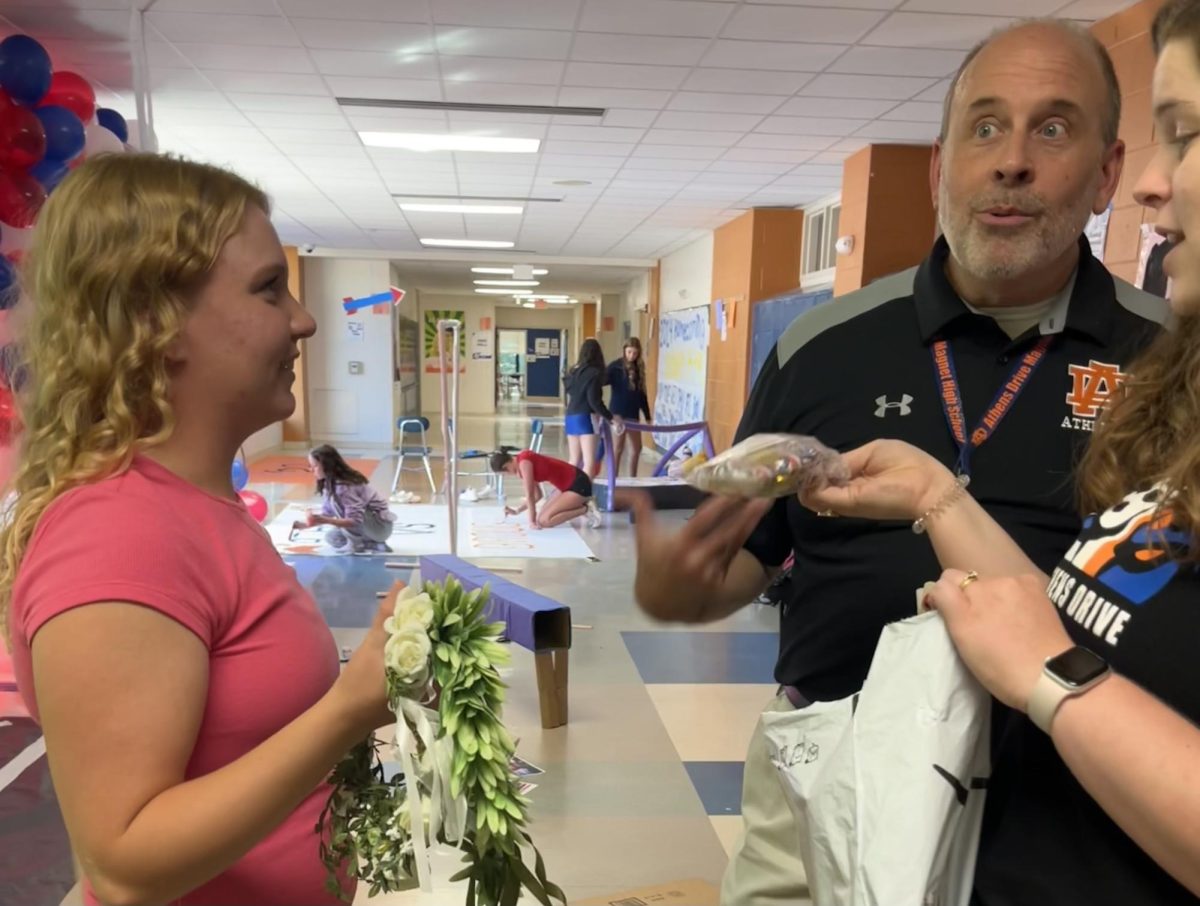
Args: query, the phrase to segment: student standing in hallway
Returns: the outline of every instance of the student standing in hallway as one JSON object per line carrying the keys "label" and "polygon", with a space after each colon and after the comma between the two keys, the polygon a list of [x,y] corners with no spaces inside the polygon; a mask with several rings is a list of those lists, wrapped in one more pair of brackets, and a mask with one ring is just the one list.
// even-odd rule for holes
{"label": "student standing in hallway", "polygon": [[583,342],[577,362],[562,379],[567,395],[565,430],[567,436],[569,462],[582,468],[589,478],[594,478],[598,472],[598,437],[593,420],[593,414],[618,425],[620,422],[603,402],[602,392],[605,370],[605,362],[600,344],[595,338],[589,338]]}
{"label": "student standing in hallway", "polygon": [[[809,434],[844,452],[879,437],[903,438],[970,479],[972,493],[1044,571],[1052,569],[1081,529],[1070,476],[1102,405],[1119,390],[1125,365],[1157,334],[1166,303],[1113,278],[1093,256],[1082,232],[1091,214],[1104,211],[1118,187],[1125,151],[1117,136],[1121,97],[1111,59],[1092,35],[1062,21],[1025,22],[989,38],[970,53],[952,82],[931,163],[931,187],[943,235],[920,267],[894,275],[800,317],[785,331],[760,373],[738,430],[738,440],[764,431]],[[782,690],[767,710],[783,710],[854,694],[864,682],[883,624],[912,615],[916,590],[941,572],[929,546],[906,525],[834,518],[806,510],[795,498],[773,501],[714,500],[676,534],[659,527],[645,498],[639,498],[636,596],[643,609],[660,619],[693,622],[721,619],[753,600],[794,550],[793,590],[781,610],[780,652],[775,674]],[[728,906],[798,906],[808,898],[795,823],[759,723],[747,757],[742,805],[744,828],[725,878],[721,901]],[[1008,406],[997,390],[1016,384],[1019,396]],[[1006,791],[992,788],[988,802],[1002,801]]]}
{"label": "student standing in hallway", "polygon": [[[622,357],[609,364],[605,380],[611,388],[610,407],[614,414],[627,422],[638,423],[643,412],[648,422],[652,421],[646,389],[645,364],[642,357],[642,346],[639,338],[632,337],[625,341]],[[641,432],[627,430],[614,438],[614,460],[616,472],[620,474],[621,462],[627,445],[630,451],[630,476],[637,477],[643,442]]]}

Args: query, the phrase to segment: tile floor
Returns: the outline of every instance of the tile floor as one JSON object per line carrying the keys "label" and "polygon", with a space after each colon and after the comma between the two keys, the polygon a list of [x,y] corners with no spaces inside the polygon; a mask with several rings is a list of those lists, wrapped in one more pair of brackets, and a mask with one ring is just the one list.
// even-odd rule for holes
{"label": "tile floor", "polygon": [[[524,758],[545,769],[532,793],[533,836],[545,857],[550,875],[573,900],[681,878],[719,881],[740,826],[739,807],[742,759],[759,710],[774,693],[771,677],[777,642],[778,612],[753,605],[720,624],[684,628],[656,624],[640,613],[631,597],[634,557],[633,531],[626,515],[608,514],[601,529],[579,529],[600,562],[560,560],[503,561],[524,571],[505,577],[570,605],[575,629],[570,668],[570,723],[566,728],[541,730],[532,654],[515,647],[506,718]],[[375,593],[404,573],[384,568],[384,558],[296,558],[291,559],[302,582],[312,591],[341,646],[356,646],[376,607]],[[500,443],[523,447],[528,443],[530,412],[510,403],[498,417],[461,419],[461,445],[492,449]],[[379,906],[459,906],[464,896],[445,882],[458,869],[456,855],[437,860],[435,892],[381,896],[369,901]],[[273,514],[288,502],[312,496],[312,485],[252,484],[269,501]],[[372,484],[389,490],[396,459],[385,453],[347,448],[342,453],[379,457]],[[405,473],[402,486],[428,499],[428,483],[422,473]],[[564,448],[559,430],[549,428],[542,452],[554,455]],[[441,482],[441,458],[434,458],[435,481]],[[440,434],[431,431],[430,444],[440,451]],[[556,413],[539,408],[533,415],[552,418]],[[676,511],[665,518],[682,521],[685,514]]]}

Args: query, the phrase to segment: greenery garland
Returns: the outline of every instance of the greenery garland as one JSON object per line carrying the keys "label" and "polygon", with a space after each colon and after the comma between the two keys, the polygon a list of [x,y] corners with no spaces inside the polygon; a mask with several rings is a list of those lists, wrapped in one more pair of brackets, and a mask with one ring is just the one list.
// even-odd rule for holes
{"label": "greenery garland", "polygon": [[[509,653],[495,641],[504,625],[486,623],[487,587],[466,594],[461,584],[452,578],[443,583],[426,582],[423,591],[407,588],[397,597],[394,614],[384,625],[390,636],[385,649],[389,701],[400,722],[417,731],[416,777],[385,777],[375,737],[357,745],[335,769],[328,782],[334,787],[318,825],[321,858],[328,872],[327,888],[342,897],[341,872],[368,884],[370,895],[416,888],[420,882],[419,854],[427,833],[437,843],[452,843],[463,850],[466,867],[450,880],[467,880],[466,906],[515,906],[523,888],[544,906],[566,901],[562,890],[547,879],[544,862],[526,829],[529,801],[518,792],[519,781],[508,766],[516,747],[500,719],[506,689],[497,668],[509,661]],[[430,700],[438,689],[437,713],[424,712],[438,728],[432,740],[413,725],[414,706]],[[413,829],[409,782],[419,791],[424,826]],[[438,809],[438,779],[449,774],[449,809]],[[455,829],[454,807],[464,803],[468,809],[463,827]],[[524,861],[523,846],[531,848],[535,862],[531,869]]]}

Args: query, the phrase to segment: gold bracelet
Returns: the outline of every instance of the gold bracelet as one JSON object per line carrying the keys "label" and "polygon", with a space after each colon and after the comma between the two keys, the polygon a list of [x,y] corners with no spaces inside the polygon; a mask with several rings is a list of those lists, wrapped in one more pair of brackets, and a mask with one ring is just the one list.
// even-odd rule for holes
{"label": "gold bracelet", "polygon": [[970,483],[969,475],[961,474],[956,477],[954,486],[930,509],[913,523],[912,530],[916,535],[924,534],[927,530],[929,522],[937,515],[954,504],[965,492]]}

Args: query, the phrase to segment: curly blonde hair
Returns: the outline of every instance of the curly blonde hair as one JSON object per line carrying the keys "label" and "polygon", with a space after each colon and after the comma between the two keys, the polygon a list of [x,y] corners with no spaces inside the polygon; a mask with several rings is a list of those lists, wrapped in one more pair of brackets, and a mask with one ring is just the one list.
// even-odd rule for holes
{"label": "curly blonde hair", "polygon": [[251,204],[269,212],[266,194],[243,179],[217,167],[154,154],[103,155],[86,162],[61,183],[42,210],[21,274],[24,321],[17,343],[20,378],[17,397],[22,430],[20,460],[11,484],[16,497],[0,534],[0,623],[7,638],[14,580],[36,526],[49,505],[68,490],[126,470],[136,453],[163,442],[173,431],[174,417],[169,400],[167,350],[182,330],[192,295],[212,268],[225,242],[239,229]]}

